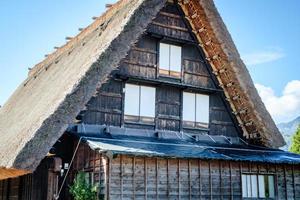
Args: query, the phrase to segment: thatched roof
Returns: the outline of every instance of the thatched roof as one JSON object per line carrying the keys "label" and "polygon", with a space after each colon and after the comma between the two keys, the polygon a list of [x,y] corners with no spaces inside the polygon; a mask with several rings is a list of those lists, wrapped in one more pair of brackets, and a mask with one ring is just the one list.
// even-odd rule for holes
{"label": "thatched roof", "polygon": [[[116,69],[120,60],[124,58],[131,47],[143,33],[148,25],[165,3],[163,0],[121,0],[113,6],[103,15],[64,46],[59,49],[33,68],[28,77],[20,86],[0,110],[0,132],[2,137],[0,144],[0,179],[21,175],[25,173],[34,171],[37,166],[57,140],[65,131],[69,124],[73,123],[76,116],[85,106],[87,102],[106,79],[112,70]],[[202,42],[208,38],[200,34],[206,32],[215,45],[219,57],[215,58],[215,54],[209,49],[209,44],[203,47],[215,70],[218,78],[222,84],[233,109],[237,112],[237,116],[243,128],[245,135],[262,141],[266,146],[277,147],[283,145],[283,139],[257,93],[246,68],[241,60],[228,32],[211,0],[190,1],[185,0],[182,5],[183,9],[195,30],[199,30],[196,23],[203,22],[206,26],[204,32],[197,31],[198,40]],[[248,105],[246,114],[238,113],[240,108],[236,102],[244,101],[242,105]],[[230,75],[234,83],[234,87],[229,87],[222,74]],[[194,6],[200,13],[196,17],[189,6]],[[220,66],[216,62],[220,57],[227,64]],[[220,67],[226,67],[225,73],[221,73]],[[240,98],[235,98],[237,90]]]}

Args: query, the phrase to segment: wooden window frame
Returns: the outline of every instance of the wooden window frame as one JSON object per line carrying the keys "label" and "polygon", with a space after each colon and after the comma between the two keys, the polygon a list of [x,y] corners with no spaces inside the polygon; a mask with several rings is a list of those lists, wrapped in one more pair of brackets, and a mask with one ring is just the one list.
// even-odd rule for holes
{"label": "wooden window frame", "polygon": [[[129,83],[125,83],[124,86],[124,97],[123,120],[125,124],[133,124],[150,125],[155,125],[156,111],[156,87],[148,86],[139,84]],[[134,85],[138,87],[139,87],[139,114],[137,115],[129,115],[125,113],[125,109],[126,99],[125,100],[126,92],[126,84]],[[154,108],[154,115],[153,117],[143,116],[141,114],[141,93],[142,87],[150,87],[155,89],[154,98],[154,103],[155,101]]]}
{"label": "wooden window frame", "polygon": [[[273,200],[277,199],[277,194],[276,190],[277,186],[276,185],[277,183],[276,178],[276,174],[274,173],[254,173],[248,172],[250,173],[244,172],[241,175],[241,180],[242,198],[244,200]],[[273,183],[274,189],[273,187],[274,193],[274,197],[258,197],[260,196],[259,189],[259,176],[264,176],[264,180],[265,182],[265,178],[271,176],[273,177]],[[242,177],[245,176],[254,176],[252,175],[256,176],[256,181],[257,193],[257,197],[244,197],[243,192],[243,181]],[[252,184],[251,186],[251,194],[252,192]],[[246,186],[247,187],[247,191],[248,191],[248,187]],[[266,187],[265,190],[266,192]]]}
{"label": "wooden window frame", "polygon": [[[185,129],[191,129],[208,130],[210,122],[209,124],[210,115],[208,111],[208,123],[202,122],[198,122],[197,119],[196,114],[197,116],[197,94],[209,96],[207,97],[210,98],[210,95],[206,94],[191,92],[187,92],[183,91],[182,94],[182,127]],[[195,100],[194,111],[195,109],[194,117],[194,121],[190,121],[184,120],[183,114],[184,112],[184,103],[183,105],[184,99],[184,93],[190,93],[194,95],[195,96]],[[208,104],[208,109],[210,108],[210,104]]]}
{"label": "wooden window frame", "polygon": [[[181,79],[182,75],[183,68],[182,66],[183,62],[182,55],[182,46],[180,45],[173,44],[166,42],[159,42],[158,45],[158,64],[158,76],[163,77],[179,79]],[[161,60],[160,56],[161,48],[161,44],[165,44],[170,46],[168,47],[171,48],[173,46],[180,47],[181,51],[180,66],[180,71],[177,71],[171,70],[171,65],[170,67],[171,59],[171,54],[169,49],[169,56],[168,54],[169,60],[169,70],[165,69],[162,69],[160,65],[161,65],[160,58]]]}

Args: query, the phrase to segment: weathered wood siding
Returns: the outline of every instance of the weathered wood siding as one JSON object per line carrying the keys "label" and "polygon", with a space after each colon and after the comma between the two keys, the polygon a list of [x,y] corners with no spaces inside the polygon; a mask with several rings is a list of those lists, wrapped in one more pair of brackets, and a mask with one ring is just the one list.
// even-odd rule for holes
{"label": "weathered wood siding", "polygon": [[48,160],[44,160],[38,167],[36,171],[32,174],[27,175],[16,178],[0,181],[0,200],[47,200],[48,190],[48,178],[49,162],[46,161]]}
{"label": "weathered wood siding", "polygon": [[98,92],[96,96],[92,97],[92,98],[86,106],[88,110],[82,112],[80,117],[76,117],[81,119],[84,123],[91,124],[103,124],[117,126],[121,126],[122,112],[122,103],[123,85],[121,81],[110,80],[109,82],[104,84]]}
{"label": "weathered wood siding", "polygon": [[[79,146],[76,156],[73,163],[71,172],[69,178],[68,184],[72,184],[72,180],[73,181],[75,176],[78,171],[83,171],[89,174],[90,176],[90,183],[98,183],[99,185],[98,196],[103,196],[106,192],[106,172],[108,163],[106,157],[96,151],[91,150],[86,144],[83,144]],[[70,194],[66,193],[66,198],[70,198]]]}
{"label": "weathered wood siding", "polygon": [[276,193],[276,199],[300,199],[300,170],[299,166],[284,165],[280,166],[254,163],[245,163],[221,161],[214,161],[190,159],[170,159],[138,157],[124,156],[125,155],[112,159],[109,165],[111,170],[107,176],[110,180],[107,186],[109,189],[107,194],[108,199],[208,199],[242,199],[241,176],[242,173],[265,174],[270,174],[275,175],[275,184],[278,184],[275,189]]}
{"label": "weathered wood siding", "polygon": [[[215,92],[215,89],[220,89],[216,84],[210,67],[206,62],[184,19],[182,14],[178,8],[172,4],[168,4],[153,21],[148,28],[146,33],[129,52],[127,57],[121,62],[118,70],[113,72],[109,81],[100,88],[95,96],[88,103],[85,110],[76,118],[87,124],[94,124],[120,126],[135,128],[176,131],[184,131],[195,134],[206,133],[213,135],[222,135],[234,137],[241,136],[240,131],[228,106],[221,92]],[[126,82],[137,84],[141,84],[156,87],[156,115],[154,124],[147,124],[125,123],[123,114],[124,108],[124,96],[123,89]],[[194,92],[203,92],[210,95],[210,118],[209,129],[205,130],[201,129],[184,129],[182,125],[182,92],[187,90]],[[158,72],[159,64],[158,60],[159,52],[158,48],[160,41],[174,42],[182,46],[182,70],[181,79],[161,77]]]}

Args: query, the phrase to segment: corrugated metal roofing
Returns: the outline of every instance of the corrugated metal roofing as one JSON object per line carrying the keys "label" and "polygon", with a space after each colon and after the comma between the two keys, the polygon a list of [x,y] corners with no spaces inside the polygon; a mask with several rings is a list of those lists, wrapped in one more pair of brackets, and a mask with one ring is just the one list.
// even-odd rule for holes
{"label": "corrugated metal roofing", "polygon": [[295,154],[276,149],[264,148],[248,145],[225,145],[216,143],[213,147],[211,144],[207,145],[201,141],[175,140],[147,138],[138,137],[122,136],[123,137],[106,138],[84,137],[87,143],[91,148],[100,152],[105,152],[114,155],[131,155],[136,156],[159,157],[180,158],[203,159],[216,159],[220,160],[243,161],[273,163],[300,164],[300,155]]}

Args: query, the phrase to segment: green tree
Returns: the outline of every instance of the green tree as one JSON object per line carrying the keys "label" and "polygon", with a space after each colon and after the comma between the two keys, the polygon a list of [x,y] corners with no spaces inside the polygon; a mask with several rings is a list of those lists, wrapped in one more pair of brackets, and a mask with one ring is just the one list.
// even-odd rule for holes
{"label": "green tree", "polygon": [[291,152],[295,153],[300,154],[300,124],[297,129],[295,134],[293,136],[292,140],[292,144],[289,150]]}
{"label": "green tree", "polygon": [[74,180],[73,185],[70,186],[70,192],[73,196],[75,200],[96,200],[97,194],[97,186],[94,186],[90,184],[86,181],[86,173],[82,172],[79,172],[76,176]]}

